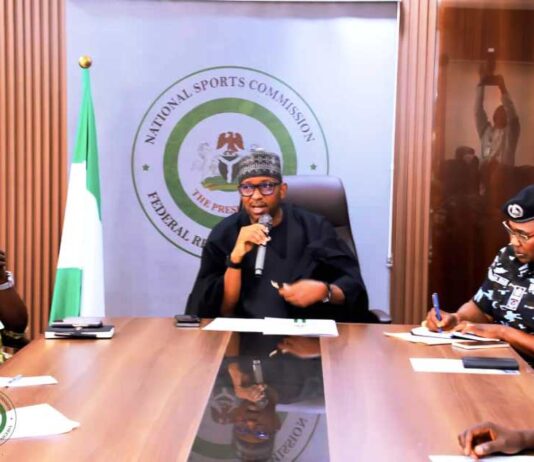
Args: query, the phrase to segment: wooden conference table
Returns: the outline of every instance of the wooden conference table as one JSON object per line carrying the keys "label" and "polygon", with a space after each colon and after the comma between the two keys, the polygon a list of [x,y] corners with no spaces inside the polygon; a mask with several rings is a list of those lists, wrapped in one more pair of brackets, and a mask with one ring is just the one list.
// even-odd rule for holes
{"label": "wooden conference table", "polygon": [[[80,422],[80,427],[64,435],[22,440],[10,440],[0,446],[0,459],[23,461],[89,460],[94,461],[186,461],[229,339],[230,333],[175,329],[172,319],[156,318],[115,318],[116,334],[112,340],[35,340],[12,359],[0,367],[0,376],[23,375],[51,375],[59,380],[57,385],[2,390],[18,407],[47,402],[71,419]],[[534,427],[534,372],[521,360],[521,374],[517,376],[413,373],[409,357],[459,357],[473,352],[458,353],[449,346],[429,346],[412,344],[384,336],[383,331],[406,331],[408,326],[386,325],[339,325],[340,337],[321,339],[329,449],[332,461],[378,461],[395,460],[428,461],[428,454],[459,454],[456,436],[461,429],[483,420],[493,420],[515,428]],[[492,349],[475,355],[515,356],[511,349]]]}

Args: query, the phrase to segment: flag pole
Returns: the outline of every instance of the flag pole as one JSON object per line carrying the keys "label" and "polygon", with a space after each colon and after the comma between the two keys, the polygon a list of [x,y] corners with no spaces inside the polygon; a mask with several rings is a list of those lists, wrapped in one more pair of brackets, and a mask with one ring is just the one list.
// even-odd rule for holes
{"label": "flag pole", "polygon": [[84,55],[77,60],[82,72],[82,96],[74,149],[72,153],[69,175],[69,182],[61,242],[50,314],[50,321],[73,316],[105,316],[101,201],[100,180],[95,118],[92,100],[89,70],[92,64],[92,57]]}
{"label": "flag pole", "polygon": [[92,64],[92,59],[90,56],[84,55],[80,57],[78,61],[80,67],[84,69],[90,68]]}

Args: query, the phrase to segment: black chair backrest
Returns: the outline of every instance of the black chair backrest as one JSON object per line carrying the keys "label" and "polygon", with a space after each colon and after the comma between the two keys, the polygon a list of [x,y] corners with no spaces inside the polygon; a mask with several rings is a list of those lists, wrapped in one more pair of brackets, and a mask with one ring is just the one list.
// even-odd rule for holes
{"label": "black chair backrest", "polygon": [[349,247],[356,256],[357,254],[355,243],[351,229],[344,186],[340,178],[332,176],[322,175],[300,175],[296,176],[284,176],[284,180],[288,185],[286,200],[288,202],[302,207],[310,211],[324,216],[334,227],[338,235]]}
{"label": "black chair backrest", "polygon": [[[288,189],[286,199],[287,202],[297,205],[324,216],[334,227],[338,235],[349,247],[357,258],[356,247],[351,228],[346,198],[345,190],[342,181],[338,177],[323,175],[300,175],[296,176],[284,176],[284,180],[288,185]],[[391,317],[386,312],[376,309],[370,310],[379,322],[384,323],[391,323]],[[372,319],[369,319],[364,322],[377,322]]]}

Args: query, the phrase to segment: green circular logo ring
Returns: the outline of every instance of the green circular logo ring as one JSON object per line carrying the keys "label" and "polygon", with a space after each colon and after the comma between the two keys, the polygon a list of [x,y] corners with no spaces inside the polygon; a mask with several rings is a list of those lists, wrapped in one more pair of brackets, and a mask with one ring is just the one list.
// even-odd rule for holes
{"label": "green circular logo ring", "polygon": [[[6,442],[12,435],[14,431],[16,423],[16,413],[14,405],[7,395],[0,392],[0,445]],[[8,411],[12,411],[10,415],[8,415]]]}
{"label": "green circular logo ring", "polygon": [[[232,444],[224,443],[217,443],[210,441],[204,437],[197,435],[193,443],[191,453],[197,454],[211,459],[224,461],[225,460],[235,459],[235,450]],[[313,427],[307,436],[303,446],[299,448],[298,453],[292,456],[291,460],[294,461],[298,460],[301,455],[308,446],[317,429],[321,416],[317,414],[313,423]],[[287,416],[287,413],[283,412],[278,414],[283,424]]]}
{"label": "green circular logo ring", "polygon": [[3,432],[7,424],[7,413],[3,405],[0,404],[0,434]]}
{"label": "green circular logo ring", "polygon": [[198,106],[185,115],[174,127],[166,143],[164,155],[164,177],[168,190],[177,206],[191,219],[206,227],[211,228],[217,224],[222,218],[211,214],[199,208],[189,197],[186,193],[179,178],[178,165],[178,158],[182,144],[189,133],[197,124],[214,115],[225,113],[236,113],[245,115],[253,118],[264,125],[273,135],[279,144],[283,161],[283,175],[295,175],[297,168],[297,159],[295,146],[288,131],[275,114],[259,104],[248,100],[237,98],[222,98],[209,101]]}

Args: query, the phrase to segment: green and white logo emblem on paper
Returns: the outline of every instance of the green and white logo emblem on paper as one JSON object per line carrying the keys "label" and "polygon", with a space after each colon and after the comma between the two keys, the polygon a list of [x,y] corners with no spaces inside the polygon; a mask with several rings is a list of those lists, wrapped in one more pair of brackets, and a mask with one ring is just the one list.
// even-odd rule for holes
{"label": "green and white logo emblem on paper", "polygon": [[4,443],[9,440],[13,433],[15,429],[16,421],[16,413],[15,408],[12,402],[8,396],[0,391],[0,445]]}
{"label": "green and white logo emblem on paper", "polygon": [[239,198],[235,176],[238,161],[252,149],[259,147],[281,155],[284,175],[328,173],[328,149],[322,129],[313,111],[297,92],[276,77],[254,69],[231,66],[225,66],[198,71],[179,80],[165,90],[149,107],[137,131],[132,152],[132,175],[137,196],[145,214],[161,235],[185,252],[198,256],[211,229],[223,218],[238,210]]}

